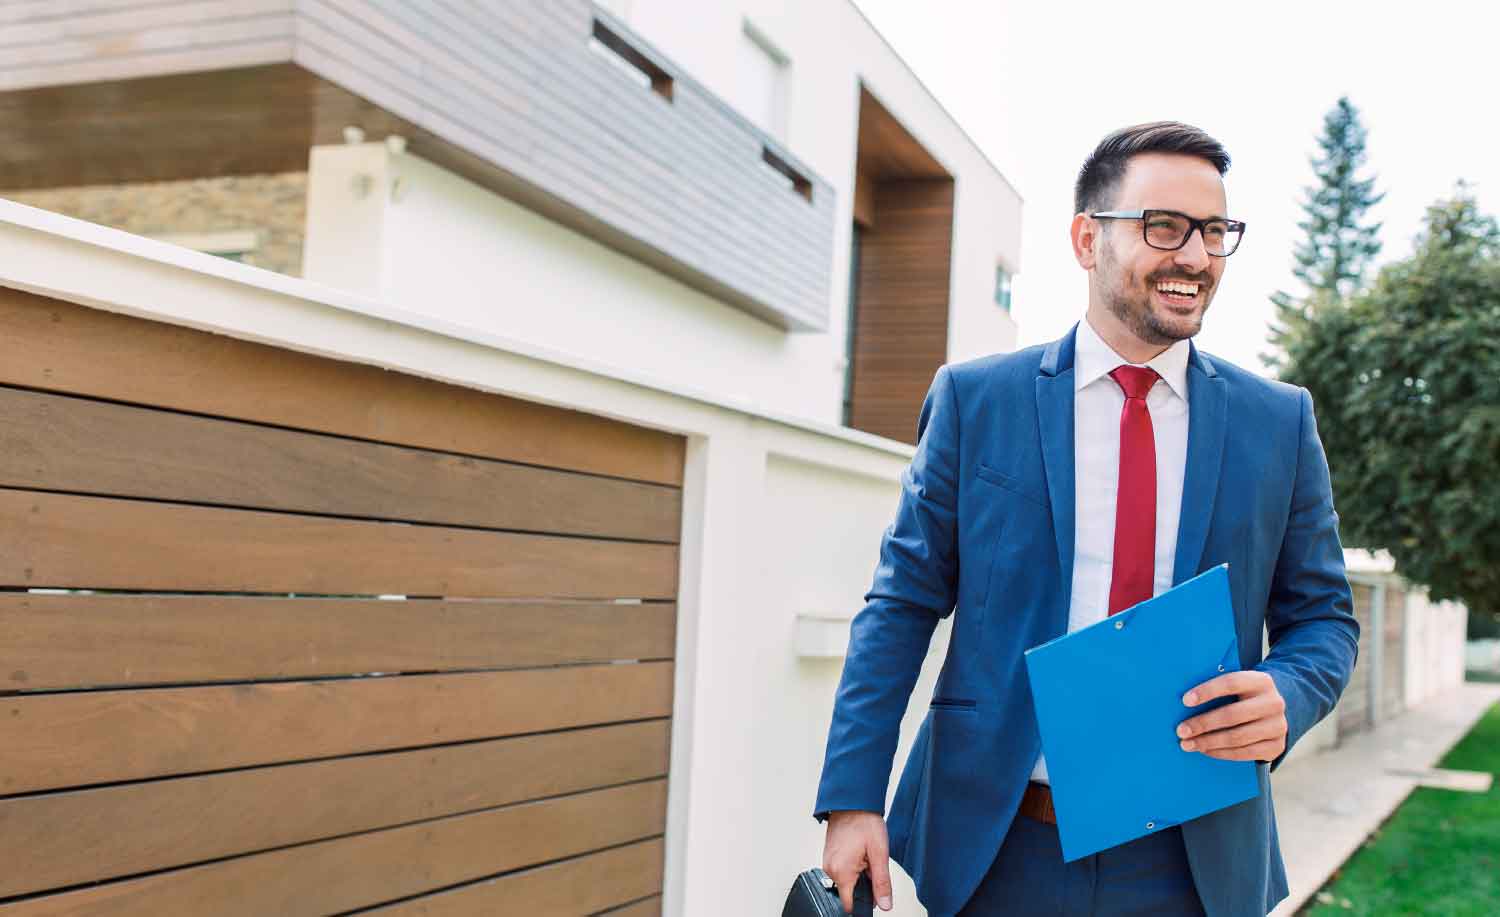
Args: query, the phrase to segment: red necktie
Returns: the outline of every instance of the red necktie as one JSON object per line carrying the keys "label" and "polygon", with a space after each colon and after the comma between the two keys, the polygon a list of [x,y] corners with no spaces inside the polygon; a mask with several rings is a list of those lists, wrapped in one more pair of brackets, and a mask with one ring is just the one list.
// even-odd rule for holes
{"label": "red necktie", "polygon": [[1115,523],[1113,565],[1108,610],[1110,616],[1152,597],[1154,589],[1156,512],[1156,470],[1153,426],[1145,398],[1159,375],[1151,368],[1123,365],[1109,373],[1124,392],[1126,398],[1120,420],[1120,460]]}

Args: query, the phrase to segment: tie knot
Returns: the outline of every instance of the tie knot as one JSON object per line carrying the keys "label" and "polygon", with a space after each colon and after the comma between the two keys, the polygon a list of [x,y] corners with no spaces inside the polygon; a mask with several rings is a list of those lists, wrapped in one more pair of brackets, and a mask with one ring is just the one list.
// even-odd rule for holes
{"label": "tie knot", "polygon": [[1114,379],[1124,392],[1127,399],[1135,398],[1144,399],[1147,395],[1156,381],[1159,377],[1155,370],[1143,366],[1121,365],[1113,370],[1108,374]]}

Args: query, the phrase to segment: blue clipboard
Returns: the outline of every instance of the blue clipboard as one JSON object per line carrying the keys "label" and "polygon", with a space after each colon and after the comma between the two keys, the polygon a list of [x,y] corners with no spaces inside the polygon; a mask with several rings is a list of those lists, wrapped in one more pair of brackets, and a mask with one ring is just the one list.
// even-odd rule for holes
{"label": "blue clipboard", "polygon": [[1219,760],[1181,749],[1175,730],[1182,721],[1233,700],[1229,697],[1188,709],[1181,698],[1189,689],[1220,674],[1240,669],[1227,566],[1222,564],[1155,597],[1080,630],[1025,651],[1025,657],[1053,797],[1064,860],[1068,862],[1258,796],[1256,762]]}

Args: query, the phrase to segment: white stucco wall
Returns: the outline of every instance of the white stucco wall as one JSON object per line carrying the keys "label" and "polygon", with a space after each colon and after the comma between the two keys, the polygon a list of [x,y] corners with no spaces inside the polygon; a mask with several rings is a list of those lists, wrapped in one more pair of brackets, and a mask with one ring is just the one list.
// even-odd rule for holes
{"label": "white stucco wall", "polygon": [[[382,143],[314,148],[310,161],[308,231],[304,273],[307,279],[375,297],[416,313],[530,343],[774,410],[827,421],[836,419],[842,383],[830,334],[789,334],[413,155],[390,153]],[[358,176],[370,175],[376,190],[360,198]]]}
{"label": "white stucco wall", "polygon": [[1405,642],[1404,646],[1405,678],[1404,688],[1406,707],[1411,707],[1463,683],[1465,670],[1464,652],[1468,611],[1463,604],[1451,601],[1431,602],[1425,591],[1413,588],[1407,595]]}
{"label": "white stucco wall", "polygon": [[[802,733],[789,747],[798,751],[751,775],[753,844],[773,854],[772,874],[789,880],[802,870],[821,864],[824,830],[809,817],[835,698],[829,687],[838,683],[844,656],[801,658],[794,652],[797,616],[834,618],[840,644],[847,645],[849,616],[860,607],[874,571],[881,534],[890,523],[898,492],[887,479],[855,474],[770,451],[766,468],[764,541],[771,546],[762,580],[772,592],[765,601],[780,610],[775,625],[758,631],[754,670],[746,673],[753,690],[779,685],[792,705],[804,711],[797,724]],[[887,803],[933,692],[936,675],[947,650],[951,618],[940,622],[913,696],[919,701],[908,706],[888,788]],[[923,914],[910,879],[893,863],[894,897],[900,906],[891,913],[902,915]],[[755,745],[785,742],[786,726],[769,710],[749,724]],[[774,886],[757,892],[756,914],[779,914],[787,888]],[[811,758],[799,752],[808,747],[820,750]]]}
{"label": "white stucco wall", "polygon": [[[1461,684],[1464,678],[1464,653],[1468,611],[1461,602],[1434,602],[1429,599],[1425,588],[1404,582],[1397,570],[1395,561],[1387,551],[1345,549],[1344,558],[1349,578],[1380,589],[1383,585],[1399,588],[1405,594],[1404,625],[1399,658],[1391,658],[1382,651],[1379,664],[1389,667],[1401,666],[1404,707],[1410,708]],[[1361,658],[1358,665],[1375,666],[1378,660]],[[1393,601],[1388,592],[1386,601]]]}

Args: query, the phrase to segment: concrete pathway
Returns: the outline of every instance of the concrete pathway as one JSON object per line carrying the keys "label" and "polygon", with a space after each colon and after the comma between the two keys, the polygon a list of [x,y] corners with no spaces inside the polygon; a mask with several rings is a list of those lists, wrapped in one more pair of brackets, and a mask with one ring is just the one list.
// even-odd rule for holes
{"label": "concrete pathway", "polygon": [[1288,873],[1290,896],[1273,912],[1272,917],[1291,917],[1391,814],[1419,782],[1419,774],[1434,766],[1500,696],[1500,684],[1466,683],[1345,742],[1336,749],[1289,761],[1272,775],[1280,842]]}

